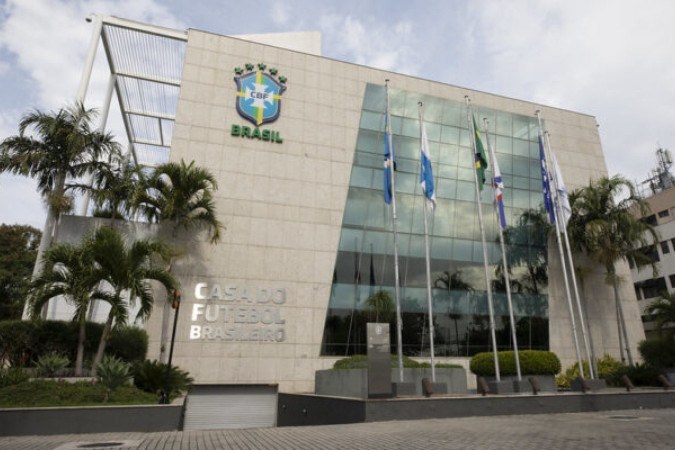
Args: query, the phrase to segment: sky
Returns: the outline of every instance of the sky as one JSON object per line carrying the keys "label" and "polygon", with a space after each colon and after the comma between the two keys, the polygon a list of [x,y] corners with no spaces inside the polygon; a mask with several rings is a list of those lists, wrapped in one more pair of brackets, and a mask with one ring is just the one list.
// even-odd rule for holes
{"label": "sky", "polygon": [[[675,63],[671,27],[675,12],[673,0],[387,0],[259,0],[254,3],[213,0],[0,0],[0,140],[17,133],[21,116],[35,109],[51,112],[74,102],[92,34],[92,25],[84,20],[91,13],[110,15],[177,29],[194,28],[225,35],[297,31],[321,31],[323,56],[588,114],[596,117],[610,175],[619,174],[638,182],[645,180],[656,164],[655,150],[660,147],[675,150]],[[46,212],[32,179],[0,174],[0,223],[19,223],[42,228]],[[100,47],[85,106],[100,108],[107,81],[105,59]],[[115,134],[122,134],[112,109],[110,127]]]}

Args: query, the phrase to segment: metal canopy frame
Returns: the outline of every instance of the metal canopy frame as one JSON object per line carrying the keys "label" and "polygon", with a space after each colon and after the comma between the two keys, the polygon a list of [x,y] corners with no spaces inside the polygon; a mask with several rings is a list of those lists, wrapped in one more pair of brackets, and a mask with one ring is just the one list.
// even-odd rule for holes
{"label": "metal canopy frame", "polygon": [[188,32],[155,26],[110,16],[92,15],[86,20],[95,24],[88,56],[80,84],[78,101],[84,102],[99,39],[102,43],[110,71],[110,79],[102,119],[101,130],[105,126],[112,95],[114,90],[120,108],[131,154],[137,166],[152,167],[169,161],[175,115],[180,91],[182,71]]}

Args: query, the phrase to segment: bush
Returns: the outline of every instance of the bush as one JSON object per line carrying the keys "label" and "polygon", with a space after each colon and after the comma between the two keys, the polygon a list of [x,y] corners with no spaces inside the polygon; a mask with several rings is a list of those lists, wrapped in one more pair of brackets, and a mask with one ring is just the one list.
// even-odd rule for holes
{"label": "bush", "polygon": [[[559,358],[554,353],[549,351],[529,350],[518,351],[522,375],[554,375],[560,372],[561,368],[561,364]],[[473,356],[470,362],[470,370],[475,374],[479,376],[495,376],[494,361],[494,357],[492,352],[482,352]],[[500,368],[500,375],[508,376],[517,374],[515,360],[515,353],[512,351],[499,351],[498,356]]]}
{"label": "bush", "polygon": [[156,396],[142,391],[132,386],[123,386],[112,392],[108,391],[105,386],[85,381],[70,383],[60,380],[35,380],[0,388],[0,407],[38,407],[83,406],[99,405],[103,403],[121,405],[148,404],[156,404],[157,400]]}
{"label": "bush", "polygon": [[[333,370],[363,369],[367,369],[367,363],[368,359],[366,355],[354,355],[336,361],[333,366]],[[430,362],[418,362],[406,356],[403,356],[403,364],[404,368],[430,368]],[[462,365],[442,363],[435,363],[436,368],[462,368]],[[398,355],[391,355],[391,368],[398,368]]]}
{"label": "bush", "polygon": [[660,337],[655,337],[639,342],[638,349],[645,363],[653,367],[661,370],[675,367],[675,339],[671,336],[664,336]]}
{"label": "bush", "polygon": [[[146,361],[148,360],[134,364],[132,371],[134,379],[134,385],[138,388],[144,391],[159,395],[165,389],[166,381],[167,365],[156,361]],[[181,370],[177,367],[172,365],[169,380],[170,398],[174,398],[186,391],[190,386],[193,381],[188,372]]]}
{"label": "bush", "polygon": [[70,361],[66,356],[52,351],[52,352],[42,355],[35,364],[38,376],[52,378],[69,366]]}
{"label": "bush", "polygon": [[[621,363],[617,360],[606,353],[602,358],[596,360],[596,364],[598,371],[596,378],[608,380],[612,377],[614,373],[622,367]],[[579,377],[579,368],[578,363],[575,363],[566,369],[564,373],[562,373],[556,377],[556,382],[559,388],[570,388],[571,382]],[[584,370],[584,374],[588,375],[590,373],[588,369],[588,364],[586,360],[582,361]]]}
{"label": "bush", "polygon": [[130,365],[120,359],[113,356],[104,356],[96,369],[98,381],[111,392],[124,385],[128,384],[131,379],[130,369]]}
{"label": "bush", "polygon": [[660,373],[658,370],[646,364],[641,364],[637,363],[633,366],[623,366],[613,373],[611,377],[608,379],[608,383],[613,386],[619,386],[623,387],[624,385],[620,378],[626,374],[635,386],[661,386],[657,378]]}
{"label": "bush", "polygon": [[0,369],[0,388],[13,385],[19,384],[26,381],[30,378],[30,372],[22,368],[12,367],[6,368]]}
{"label": "bush", "polygon": [[146,331],[136,326],[124,326],[113,329],[109,338],[106,349],[106,353],[110,355],[115,356],[129,363],[143,362],[146,358],[148,346],[148,336]]}
{"label": "bush", "polygon": [[[76,355],[79,330],[79,324],[74,322],[56,321],[2,321],[0,325],[0,353],[13,366],[25,367],[29,366],[43,355],[53,352],[59,353],[65,356],[71,361],[75,361]],[[147,333],[142,329],[135,327],[120,327],[112,330],[108,344],[106,353],[120,358],[128,362],[143,361],[147,352]],[[91,360],[97,349],[103,327],[100,323],[87,322],[86,327],[85,354],[85,360]]]}

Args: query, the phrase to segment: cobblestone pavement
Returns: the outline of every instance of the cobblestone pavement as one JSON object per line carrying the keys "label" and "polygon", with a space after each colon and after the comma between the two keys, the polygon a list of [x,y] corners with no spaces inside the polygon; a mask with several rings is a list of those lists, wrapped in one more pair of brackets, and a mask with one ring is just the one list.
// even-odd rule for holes
{"label": "cobblestone pavement", "polygon": [[[193,449],[197,450],[220,449],[420,449],[452,449],[547,450],[566,449],[603,450],[638,449],[642,450],[675,449],[675,409],[657,410],[630,410],[583,413],[528,415],[368,423],[347,425],[178,432],[144,433],[124,433],[15,437],[0,438],[0,450],[19,450],[26,449],[71,450],[83,448],[147,449],[160,450]],[[125,446],[103,447],[90,444],[121,442]]]}

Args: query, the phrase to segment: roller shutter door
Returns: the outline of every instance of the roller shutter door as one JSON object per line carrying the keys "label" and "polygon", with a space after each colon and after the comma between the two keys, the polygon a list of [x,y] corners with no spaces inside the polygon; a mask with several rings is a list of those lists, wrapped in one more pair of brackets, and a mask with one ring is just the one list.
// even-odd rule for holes
{"label": "roller shutter door", "polygon": [[197,385],[192,387],[187,398],[183,430],[214,429],[270,427],[276,426],[277,398],[277,387],[268,385]]}

